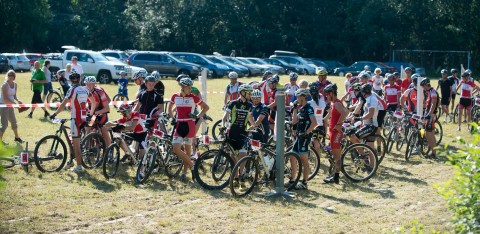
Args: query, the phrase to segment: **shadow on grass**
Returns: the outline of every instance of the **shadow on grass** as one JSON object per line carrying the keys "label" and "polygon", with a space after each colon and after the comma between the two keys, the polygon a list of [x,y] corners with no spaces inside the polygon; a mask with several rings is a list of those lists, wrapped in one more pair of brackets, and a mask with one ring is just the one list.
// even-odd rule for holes
{"label": "shadow on grass", "polygon": [[380,195],[383,199],[395,199],[396,197],[394,191],[393,191],[389,188],[382,188],[378,189],[374,188],[375,184],[367,182],[360,183],[356,183],[346,180],[348,181],[343,181],[345,182],[343,188],[344,191],[349,189],[358,190],[365,193],[369,193],[376,194]]}
{"label": "shadow on grass", "polygon": [[117,188],[121,184],[117,183],[118,186],[115,186],[106,181],[104,178],[98,179],[97,176],[91,174],[87,171],[86,170],[83,174],[79,175],[77,181],[80,182],[85,181],[83,180],[90,182],[95,188],[104,192],[112,192],[117,189]]}

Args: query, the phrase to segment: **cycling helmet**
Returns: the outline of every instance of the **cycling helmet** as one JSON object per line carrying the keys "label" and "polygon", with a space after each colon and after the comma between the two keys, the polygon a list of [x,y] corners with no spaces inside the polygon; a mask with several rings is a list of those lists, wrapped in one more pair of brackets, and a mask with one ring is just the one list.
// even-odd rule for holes
{"label": "cycling helmet", "polygon": [[451,69],[451,73],[458,73],[457,69]]}
{"label": "cycling helmet", "polygon": [[121,75],[125,75],[128,74],[124,71],[121,71],[120,74]]}
{"label": "cycling helmet", "polygon": [[289,74],[290,80],[298,79],[298,74],[294,72],[293,72]]}
{"label": "cycling helmet", "polygon": [[411,78],[412,79],[412,83],[414,83],[416,85],[417,82],[420,77],[418,74],[413,74]]}
{"label": "cycling helmet", "polygon": [[133,74],[132,79],[135,80],[139,78],[145,78],[148,74],[148,72],[144,69],[142,69],[138,71]]}
{"label": "cycling helmet", "polygon": [[276,73],[275,75],[274,75],[267,80],[268,83],[278,83],[280,78],[279,77]]}
{"label": "cycling helmet", "polygon": [[317,93],[318,95],[319,90],[319,86],[317,82],[313,82],[309,84],[309,89],[310,93]]}
{"label": "cycling helmet", "polygon": [[396,77],[399,77],[400,75],[400,73],[399,72],[395,72],[392,74]]}
{"label": "cycling helmet", "polygon": [[145,79],[145,82],[156,82],[156,80],[153,76],[149,75],[151,76],[147,76]]}
{"label": "cycling helmet", "polygon": [[356,83],[352,85],[352,89],[355,91],[360,91],[362,84],[360,83]]}
{"label": "cycling helmet", "polygon": [[66,69],[65,71],[65,69],[60,69],[62,70],[58,70],[56,74],[58,75],[56,76],[60,76],[64,74],[65,74]]}
{"label": "cycling helmet", "polygon": [[245,91],[253,91],[253,89],[251,85],[245,84],[243,84],[239,86],[238,91],[238,92]]}
{"label": "cycling helmet", "polygon": [[470,75],[470,73],[466,72],[465,72],[461,75],[462,79],[464,77],[469,77]]}
{"label": "cycling helmet", "polygon": [[395,78],[394,74],[389,74],[386,76],[387,80],[393,78],[391,79],[395,79]]}
{"label": "cycling helmet", "polygon": [[303,88],[296,90],[295,95],[296,96],[302,96],[300,95],[308,96],[310,94],[308,89],[304,89]]}
{"label": "cycling helmet", "polygon": [[272,75],[274,74],[270,71],[269,70],[265,71],[262,77],[265,78],[268,76]]}
{"label": "cycling helmet", "polygon": [[84,80],[85,85],[86,84],[91,83],[95,84],[93,83],[96,83],[96,78],[93,76],[87,76]]}
{"label": "cycling helmet", "polygon": [[365,93],[371,93],[372,89],[372,85],[368,83],[367,84],[363,84],[361,87],[361,91]]}
{"label": "cycling helmet", "polygon": [[447,74],[447,70],[446,69],[442,69],[441,72],[441,74]]}
{"label": "cycling helmet", "polygon": [[80,79],[80,74],[79,74],[75,72],[74,72],[70,74],[69,78],[71,81],[76,80],[77,80],[77,83]]}
{"label": "cycling helmet", "polygon": [[117,111],[118,112],[125,112],[130,113],[132,111],[132,107],[128,104],[123,104],[121,105],[120,105]]}
{"label": "cycling helmet", "polygon": [[325,93],[330,92],[334,92],[336,95],[337,91],[337,85],[335,84],[331,84],[327,85],[324,89],[324,91]]}
{"label": "cycling helmet", "polygon": [[469,69],[465,70],[465,72],[471,74],[473,72]]}
{"label": "cycling helmet", "polygon": [[422,86],[426,85],[430,85],[430,80],[427,78],[423,78],[421,81],[420,85]]}
{"label": "cycling helmet", "polygon": [[193,81],[189,78],[182,78],[179,83],[180,83],[181,86],[193,86]]}
{"label": "cycling helmet", "polygon": [[365,78],[370,79],[371,75],[370,77],[370,74],[365,72],[366,73],[362,73],[360,77],[361,79]]}
{"label": "cycling helmet", "polygon": [[408,70],[412,72],[412,68],[408,67],[407,67],[403,70],[407,71]]}
{"label": "cycling helmet", "polygon": [[251,94],[251,98],[261,98],[262,94],[260,90],[258,89],[254,89],[256,90],[253,90]]}
{"label": "cycling helmet", "polygon": [[328,75],[328,74],[327,70],[323,67],[321,67],[317,73],[317,76],[324,76]]}
{"label": "cycling helmet", "polygon": [[386,85],[389,83],[388,77],[387,79],[386,77],[383,81],[383,84]]}
{"label": "cycling helmet", "polygon": [[181,74],[177,76],[176,79],[177,82],[180,82],[181,79],[186,78],[191,78],[187,75],[185,74]]}
{"label": "cycling helmet", "polygon": [[151,74],[152,78],[153,76],[156,82],[157,81],[160,79],[160,73],[157,71],[153,71]]}
{"label": "cycling helmet", "polygon": [[238,78],[238,74],[234,71],[230,72],[228,75],[229,79],[234,79]]}

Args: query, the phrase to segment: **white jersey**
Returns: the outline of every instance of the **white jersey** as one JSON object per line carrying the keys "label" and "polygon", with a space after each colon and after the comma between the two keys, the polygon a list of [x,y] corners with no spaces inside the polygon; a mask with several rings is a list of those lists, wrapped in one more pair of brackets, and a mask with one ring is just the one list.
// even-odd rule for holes
{"label": "white jersey", "polygon": [[44,75],[45,73],[46,81],[49,83],[51,83],[51,77],[52,73],[51,72],[47,66],[44,66],[43,69]]}
{"label": "white jersey", "polygon": [[318,94],[320,95],[319,97],[318,104],[313,100],[307,101],[314,110],[314,113],[317,123],[319,126],[323,126],[323,118],[324,110],[326,106],[326,104],[324,96],[322,94]]}
{"label": "white jersey", "polygon": [[363,123],[367,125],[372,124],[376,127],[378,127],[378,123],[377,119],[378,115],[379,107],[380,104],[376,96],[372,93],[373,94],[366,98],[366,102],[364,106],[364,112],[366,115],[370,108],[374,108],[374,114],[372,118],[371,119],[363,120]]}
{"label": "white jersey", "polygon": [[90,93],[89,90],[85,87],[77,84],[69,89],[66,94],[65,97],[69,99],[70,99],[71,117],[72,118],[79,120],[77,119],[85,120],[87,113],[87,101]]}
{"label": "white jersey", "polygon": [[382,90],[383,77],[382,76],[376,77],[378,76],[374,76],[372,77],[373,81],[373,89],[376,90]]}

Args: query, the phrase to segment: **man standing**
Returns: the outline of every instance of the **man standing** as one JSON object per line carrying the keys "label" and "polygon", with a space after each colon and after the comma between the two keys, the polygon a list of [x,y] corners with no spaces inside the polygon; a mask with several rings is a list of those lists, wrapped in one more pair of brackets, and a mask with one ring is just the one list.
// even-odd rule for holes
{"label": "man standing", "polygon": [[49,71],[50,64],[50,60],[45,60],[43,70],[44,73],[46,78],[46,83],[44,84],[42,100],[44,103],[46,97],[49,93],[53,92],[53,87],[51,81],[51,77],[52,75],[50,69]]}
{"label": "man standing", "polygon": [[458,71],[455,69],[451,69],[451,76],[450,76],[446,79],[450,80],[451,85],[452,83],[451,104],[451,113],[454,113],[455,101],[456,96],[457,92],[457,87],[460,82],[460,80],[458,77]]}
{"label": "man standing", "polygon": [[[46,79],[45,74],[40,68],[40,62],[36,61],[34,64],[34,71],[33,71],[31,80],[33,93],[32,101],[31,102],[32,104],[43,103],[41,95],[42,92],[45,84],[47,83]],[[32,118],[33,112],[35,109],[35,107],[32,107],[30,114],[26,117],[31,118]],[[48,117],[49,115],[45,107],[42,107],[45,113],[44,112],[44,117]]]}
{"label": "man standing", "polygon": [[453,116],[449,115],[448,108],[448,107],[450,103],[452,95],[452,85],[451,80],[447,78],[447,70],[442,68],[441,73],[442,77],[439,81],[437,86],[436,89],[437,91],[440,87],[441,95],[441,102],[440,100],[441,107],[445,115],[443,123],[446,123],[448,117],[449,117],[451,122]]}
{"label": "man standing", "polygon": [[409,87],[412,82],[411,75],[412,77],[412,69],[409,67],[407,67],[403,70],[405,70],[406,76],[404,80],[402,81],[401,88],[401,92],[404,93]]}
{"label": "man standing", "polygon": [[[72,73],[76,73],[80,75],[82,81],[83,81],[84,75],[84,73],[82,65],[78,63],[78,57],[76,56],[72,56],[71,61],[71,67]],[[82,83],[84,82],[80,82]]]}

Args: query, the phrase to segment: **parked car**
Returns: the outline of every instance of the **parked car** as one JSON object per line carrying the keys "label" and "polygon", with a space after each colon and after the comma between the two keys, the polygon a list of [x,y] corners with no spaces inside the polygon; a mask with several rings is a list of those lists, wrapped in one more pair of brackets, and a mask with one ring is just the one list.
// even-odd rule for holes
{"label": "parked car", "polygon": [[95,76],[99,82],[103,84],[118,80],[120,77],[120,72],[123,71],[127,72],[127,76],[131,75],[131,68],[127,65],[123,63],[115,61],[110,61],[102,54],[98,52],[86,50],[65,50],[64,54],[61,57],[56,54],[51,55],[51,64],[50,69],[53,73],[63,68],[69,63],[70,63],[73,56],[77,56],[79,65],[81,64],[84,72],[84,76]]}
{"label": "parked car", "polygon": [[231,71],[235,71],[238,75],[239,77],[243,77],[248,75],[249,73],[249,71],[247,67],[239,65],[234,64],[218,56],[210,55],[206,55],[207,58],[216,63],[224,65],[228,67],[229,72]]}
{"label": "parked car", "polygon": [[7,57],[3,55],[0,55],[0,72],[6,72],[10,69],[9,66]]}
{"label": "parked car", "polygon": [[374,62],[368,61],[360,61],[353,63],[351,66],[347,67],[339,67],[334,70],[334,74],[340,76],[344,77],[346,73],[352,73],[352,75],[357,75],[362,71],[364,70],[365,66],[369,66],[372,73],[373,73],[374,69],[378,67],[382,69],[382,74],[389,73],[393,73],[395,70],[391,67],[386,67],[380,64]]}
{"label": "parked car", "polygon": [[142,51],[131,54],[127,60],[127,64],[144,68],[150,73],[156,70],[159,72],[161,76],[166,76],[175,77],[181,74],[186,74],[193,78],[197,77],[201,70],[200,66],[192,63],[184,62],[180,60],[169,54],[169,52]]}
{"label": "parked car", "polygon": [[105,56],[107,56],[114,57],[120,60],[125,63],[126,63],[129,56],[126,52],[118,50],[104,50],[99,52]]}
{"label": "parked car", "polygon": [[296,65],[301,67],[303,69],[302,70],[301,74],[310,75],[314,75],[316,71],[316,67],[312,65],[308,64],[310,63],[304,59],[294,52],[277,50],[274,55],[271,55],[270,58],[277,58],[282,60],[290,64]]}
{"label": "parked car", "polygon": [[251,57],[250,57],[245,58],[245,59],[255,64],[266,66],[267,66],[267,69],[273,73],[280,74],[285,74],[285,70],[283,67],[276,65],[270,64],[259,58]]}
{"label": "parked car", "polygon": [[407,66],[408,67],[412,68],[413,73],[416,73],[416,68],[413,64],[406,62],[385,62],[384,64],[388,65],[392,67],[395,67],[398,72],[400,72],[402,69],[402,65],[403,67],[404,70]]}
{"label": "parked car", "polygon": [[262,75],[265,71],[270,70],[270,65],[258,64],[254,63],[251,61],[243,57],[236,57],[237,61],[238,60],[244,64],[246,64],[252,66],[256,66],[260,68],[262,72],[261,71]]}
{"label": "parked car", "polygon": [[30,62],[30,66],[33,66],[35,61],[38,61],[43,55],[39,53],[26,53],[22,54],[24,55],[28,58]]}
{"label": "parked car", "polygon": [[241,65],[248,68],[249,72],[248,71],[248,76],[255,76],[262,75],[264,71],[263,72],[262,67],[257,66],[259,65],[252,64],[248,64],[241,61],[233,57],[227,57],[225,56],[221,58],[223,58],[228,61],[237,65]]}
{"label": "parked car", "polygon": [[172,52],[170,54],[177,58],[178,58],[191,63],[197,64],[202,67],[209,69],[211,73],[210,77],[217,78],[222,77],[228,75],[228,67],[225,65],[220,64],[212,61],[208,58],[203,55],[195,53],[181,52]]}
{"label": "parked car", "polygon": [[313,58],[305,58],[306,62],[307,60],[308,62],[316,67],[315,74],[317,74],[318,73],[320,69],[323,69],[321,68],[327,69],[328,66],[324,62],[319,59]]}
{"label": "parked car", "polygon": [[340,67],[344,67],[346,66],[342,63],[338,61],[334,60],[322,60],[327,66],[327,68],[326,68],[329,74],[333,74],[334,73],[334,69]]}
{"label": "parked car", "polygon": [[397,69],[395,67],[391,66],[388,65],[382,62],[376,62],[376,63],[381,65],[385,68],[381,68],[383,73],[383,74],[388,73],[392,73],[397,71]]}
{"label": "parked car", "polygon": [[264,61],[270,64],[280,66],[285,70],[285,74],[288,74],[292,72],[301,73],[303,72],[303,69],[301,67],[290,64],[282,60],[274,58],[265,58]]}
{"label": "parked car", "polygon": [[30,61],[25,55],[16,53],[3,53],[3,55],[7,57],[10,70],[11,69],[17,71],[21,71],[21,72],[25,71],[29,71],[31,66],[30,65]]}
{"label": "parked car", "polygon": [[105,57],[110,61],[121,63],[123,63],[130,68],[131,72],[132,73],[127,73],[127,78],[131,78],[132,75],[141,70],[143,70],[143,68],[134,66],[127,65],[126,63],[119,59],[115,57],[107,56]]}

